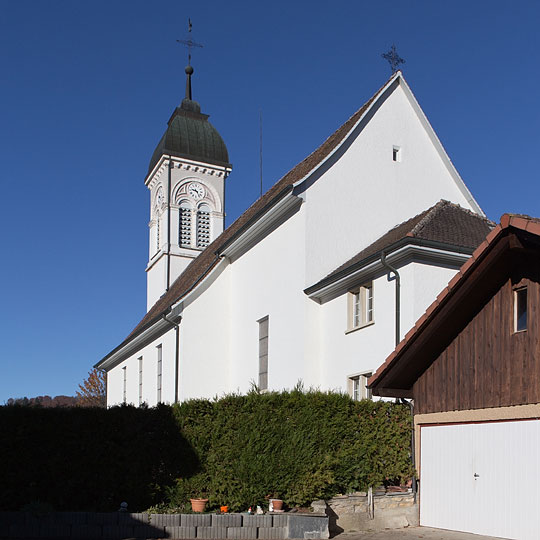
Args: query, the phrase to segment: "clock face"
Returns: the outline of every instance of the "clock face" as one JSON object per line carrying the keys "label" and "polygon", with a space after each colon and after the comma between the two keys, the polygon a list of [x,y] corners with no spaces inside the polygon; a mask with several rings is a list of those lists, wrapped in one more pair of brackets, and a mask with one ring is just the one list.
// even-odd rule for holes
{"label": "clock face", "polygon": [[201,199],[204,197],[205,193],[204,187],[201,184],[197,183],[191,183],[188,190],[189,195],[195,199]]}

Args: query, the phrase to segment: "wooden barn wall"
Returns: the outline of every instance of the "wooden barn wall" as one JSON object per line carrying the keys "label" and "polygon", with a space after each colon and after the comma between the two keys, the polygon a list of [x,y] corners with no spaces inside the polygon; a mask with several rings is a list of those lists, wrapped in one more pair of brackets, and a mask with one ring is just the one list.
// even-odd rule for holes
{"label": "wooden barn wall", "polygon": [[[446,348],[416,382],[414,386],[415,413],[424,413],[508,406],[540,402],[540,369],[539,324],[538,315],[540,300],[538,265],[535,260],[532,270],[530,260],[526,271],[522,265],[514,270],[513,274]],[[514,333],[513,289],[526,284],[528,288],[528,323],[526,331]]]}

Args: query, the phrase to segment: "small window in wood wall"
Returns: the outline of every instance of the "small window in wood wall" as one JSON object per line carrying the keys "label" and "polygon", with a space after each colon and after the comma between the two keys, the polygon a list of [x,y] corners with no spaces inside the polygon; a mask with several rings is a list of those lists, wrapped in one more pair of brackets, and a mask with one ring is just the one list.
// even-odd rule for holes
{"label": "small window in wood wall", "polygon": [[527,319],[528,315],[527,296],[527,287],[521,287],[514,290],[514,332],[519,332],[527,330]]}

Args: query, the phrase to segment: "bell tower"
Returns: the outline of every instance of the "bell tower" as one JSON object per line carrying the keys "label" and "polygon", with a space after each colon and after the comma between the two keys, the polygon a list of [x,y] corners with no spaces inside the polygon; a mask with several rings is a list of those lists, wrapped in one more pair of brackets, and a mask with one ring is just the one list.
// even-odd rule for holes
{"label": "bell tower", "polygon": [[208,120],[208,115],[201,113],[201,105],[192,99],[191,80],[194,70],[190,64],[185,68],[186,78],[186,94],[180,106],[176,108],[168,121],[168,125],[151,158],[145,183],[150,191],[149,258],[147,266],[147,311],[151,308],[187,267],[224,229],[225,180],[232,169],[225,144],[219,133]]}

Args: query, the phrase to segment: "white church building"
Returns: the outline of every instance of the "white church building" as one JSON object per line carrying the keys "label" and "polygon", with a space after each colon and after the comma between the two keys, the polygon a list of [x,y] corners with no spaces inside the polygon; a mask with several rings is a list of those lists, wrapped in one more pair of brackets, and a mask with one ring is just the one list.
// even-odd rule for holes
{"label": "white church building", "polygon": [[107,405],[124,403],[155,405],[249,390],[255,383],[261,391],[293,388],[300,380],[307,387],[348,392],[355,398],[368,397],[365,381],[380,365],[480,243],[492,227],[457,172],[402,75],[398,70],[374,96],[308,157],[291,170],[228,227],[224,229],[225,182],[232,169],[224,141],[191,95],[191,66],[187,67],[186,97],[174,112],[152,157],[145,183],[150,191],[149,254],[147,269],[147,313],[127,338],[95,365],[107,373]]}

